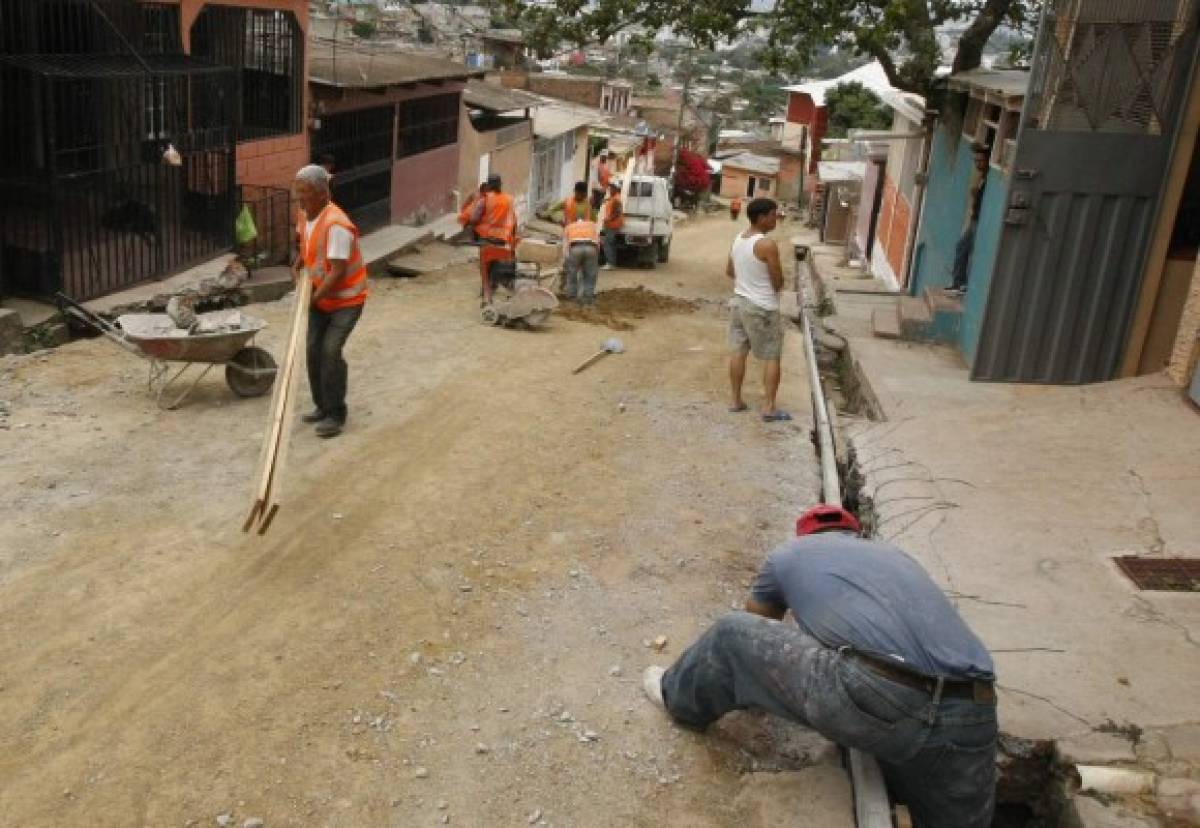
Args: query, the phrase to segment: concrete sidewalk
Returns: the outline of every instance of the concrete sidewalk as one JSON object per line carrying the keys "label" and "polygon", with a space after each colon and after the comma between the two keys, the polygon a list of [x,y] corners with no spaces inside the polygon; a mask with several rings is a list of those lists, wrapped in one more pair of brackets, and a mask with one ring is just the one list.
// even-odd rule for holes
{"label": "concrete sidewalk", "polygon": [[[1005,732],[1023,737],[1061,739],[1058,752],[1080,761],[1149,765],[1162,777],[1200,777],[1200,594],[1141,591],[1114,566],[1113,556],[1200,557],[1200,415],[1164,375],[1083,386],[1055,387],[971,382],[959,353],[948,347],[878,339],[871,333],[871,312],[897,299],[868,293],[878,285],[840,264],[840,252],[814,243],[815,262],[837,311],[827,322],[846,339],[856,373],[885,419],[843,421],[877,516],[877,534],[912,553],[951,596],[994,654],[998,675],[1001,725]],[[1094,732],[1123,729],[1125,738],[1096,736]]]}

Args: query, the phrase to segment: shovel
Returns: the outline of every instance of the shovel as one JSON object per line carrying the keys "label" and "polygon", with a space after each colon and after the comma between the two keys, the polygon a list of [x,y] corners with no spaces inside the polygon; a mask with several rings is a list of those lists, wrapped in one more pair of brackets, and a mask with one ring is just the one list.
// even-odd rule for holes
{"label": "shovel", "polygon": [[617,338],[610,338],[603,343],[602,349],[591,356],[575,368],[573,369],[572,373],[577,374],[597,362],[606,355],[611,354],[622,353],[624,349],[622,341]]}

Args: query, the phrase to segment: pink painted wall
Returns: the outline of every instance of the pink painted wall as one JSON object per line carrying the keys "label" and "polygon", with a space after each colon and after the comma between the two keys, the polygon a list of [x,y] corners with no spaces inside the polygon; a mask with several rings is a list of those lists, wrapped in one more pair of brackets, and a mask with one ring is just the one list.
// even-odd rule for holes
{"label": "pink painted wall", "polygon": [[423,206],[432,219],[456,209],[453,191],[457,186],[460,146],[456,143],[410,157],[396,160],[392,169],[392,221],[403,222]]}

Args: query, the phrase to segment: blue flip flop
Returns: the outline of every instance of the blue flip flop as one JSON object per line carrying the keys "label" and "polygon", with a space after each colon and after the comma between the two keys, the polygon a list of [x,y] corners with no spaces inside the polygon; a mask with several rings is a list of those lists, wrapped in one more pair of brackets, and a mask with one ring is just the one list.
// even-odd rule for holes
{"label": "blue flip flop", "polygon": [[787,411],[778,410],[769,414],[760,415],[763,422],[774,422],[791,421],[793,418]]}

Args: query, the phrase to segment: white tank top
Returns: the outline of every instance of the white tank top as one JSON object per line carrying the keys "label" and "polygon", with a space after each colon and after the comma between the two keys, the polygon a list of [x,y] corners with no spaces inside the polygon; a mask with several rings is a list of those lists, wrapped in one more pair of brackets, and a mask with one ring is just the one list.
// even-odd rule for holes
{"label": "white tank top", "polygon": [[734,293],[767,310],[779,310],[779,297],[771,283],[767,264],[754,255],[754,245],[765,236],[761,232],[747,237],[739,234],[733,243],[731,254],[735,276]]}

